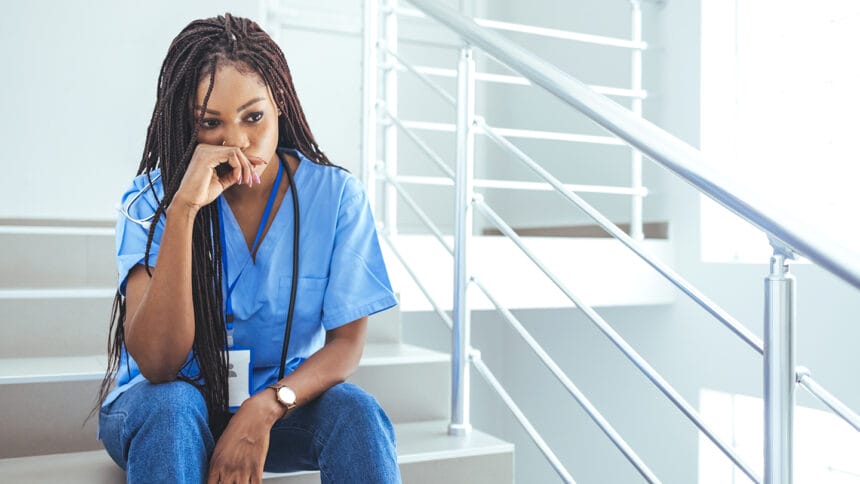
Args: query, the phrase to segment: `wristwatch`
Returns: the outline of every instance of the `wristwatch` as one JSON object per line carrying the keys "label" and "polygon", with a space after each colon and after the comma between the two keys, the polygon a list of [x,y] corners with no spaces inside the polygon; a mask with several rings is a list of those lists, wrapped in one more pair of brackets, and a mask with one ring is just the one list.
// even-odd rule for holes
{"label": "wristwatch", "polygon": [[267,387],[273,389],[275,392],[276,401],[283,406],[285,410],[284,417],[291,410],[297,406],[296,400],[297,400],[295,392],[289,386],[278,384],[274,384]]}

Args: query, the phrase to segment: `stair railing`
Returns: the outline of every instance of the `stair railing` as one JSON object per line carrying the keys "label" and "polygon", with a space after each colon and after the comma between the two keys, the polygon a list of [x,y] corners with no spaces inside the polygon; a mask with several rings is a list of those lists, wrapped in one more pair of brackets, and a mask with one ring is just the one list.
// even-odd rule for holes
{"label": "stair railing", "polygon": [[[860,417],[812,379],[807,369],[795,365],[795,284],[788,263],[799,254],[860,289],[860,257],[786,217],[703,163],[702,153],[603,96],[486,27],[509,29],[512,24],[470,19],[432,0],[409,0],[421,12],[456,33],[464,41],[458,66],[457,126],[457,161],[455,173],[411,129],[419,125],[397,119],[395,63],[418,77],[451,104],[454,99],[427,77],[428,71],[409,65],[396,53],[397,14],[418,15],[397,6],[397,0],[387,0],[385,10],[385,41],[377,39],[376,21],[379,11],[375,0],[366,0],[365,63],[365,87],[365,134],[374,133],[372,140],[365,138],[364,173],[372,191],[378,176],[386,185],[386,225],[381,235],[444,321],[453,329],[451,434],[469,432],[469,363],[493,387],[564,481],[574,480],[470,345],[469,288],[473,284],[481,290],[637,470],[649,483],[660,481],[512,315],[467,267],[474,209],[478,210],[512,240],[654,385],[755,483],[763,481],[728,445],[720,440],[695,411],[597,312],[569,290],[484,201],[482,195],[474,193],[474,135],[483,134],[508,151],[686,294],[764,357],[765,443],[765,483],[792,483],[792,439],[795,384],[800,384],[860,432]],[[541,86],[675,174],[769,235],[774,250],[770,273],[766,276],[764,342],[661,261],[648,254],[636,237],[627,235],[508,140],[512,135],[490,126],[474,112],[475,68],[472,48],[478,47],[532,83]],[[454,321],[442,311],[397,249],[391,208],[399,194],[455,259]],[[396,130],[402,130],[451,178],[456,191],[455,242],[453,247],[403,188],[396,173]],[[385,67],[385,101],[377,101],[375,78],[377,49],[382,50],[390,64]],[[375,126],[379,122],[385,128],[384,163],[376,163]],[[633,30],[641,45],[641,29],[634,20]],[[638,0],[631,0],[637,13]]]}

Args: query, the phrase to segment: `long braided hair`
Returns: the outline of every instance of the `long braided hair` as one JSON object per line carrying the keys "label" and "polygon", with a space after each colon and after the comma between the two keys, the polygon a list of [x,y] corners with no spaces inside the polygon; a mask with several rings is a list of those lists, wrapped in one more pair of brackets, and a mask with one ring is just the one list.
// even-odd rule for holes
{"label": "long braided hair", "polygon": [[[149,230],[144,263],[150,278],[149,255],[156,227],[176,193],[195,149],[200,125],[192,111],[199,83],[208,77],[208,86],[200,111],[200,119],[206,109],[219,65],[232,65],[242,72],[257,73],[271,90],[277,107],[281,112],[278,121],[280,147],[295,148],[316,164],[335,166],[320,149],[310,129],[293,85],[291,73],[282,50],[254,21],[227,13],[221,16],[193,21],[180,32],[170,45],[158,79],[156,103],[148,129],[142,159],[136,174],[146,174],[151,184],[151,172],[157,168],[161,170],[164,194],[157,207]],[[188,378],[180,374],[178,378],[193,384],[203,393],[207,405],[210,429],[219,437],[228,422],[227,364],[223,349],[227,345],[222,290],[222,263],[218,204],[213,202],[199,210],[193,224],[192,247],[192,282],[195,334],[192,349],[200,371],[199,378]],[[108,342],[108,368],[100,387],[97,406],[90,413],[91,418],[104,401],[116,376],[124,348],[125,299],[118,290],[113,301]]]}

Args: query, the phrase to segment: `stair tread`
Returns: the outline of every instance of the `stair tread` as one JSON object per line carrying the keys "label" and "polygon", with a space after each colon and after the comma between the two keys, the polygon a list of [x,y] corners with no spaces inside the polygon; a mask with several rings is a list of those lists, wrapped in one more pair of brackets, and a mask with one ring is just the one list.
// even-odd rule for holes
{"label": "stair tread", "polygon": [[[401,423],[394,423],[398,444],[398,461],[401,465],[411,463],[442,459],[461,458],[513,452],[514,445],[477,430],[462,436],[450,436],[447,432],[448,420]],[[48,482],[53,477],[63,476],[63,481],[70,483],[80,482],[101,483],[121,482],[122,474],[104,450],[84,452],[0,459],[0,476],[13,482]],[[309,473],[306,471],[286,474],[264,473],[264,479],[269,479]]]}
{"label": "stair tread", "polygon": [[[101,379],[107,366],[107,357],[103,355],[85,355],[79,356],[25,358],[0,358],[0,384],[12,384],[42,382],[73,381]],[[367,343],[365,347],[359,367],[373,366],[450,361],[449,355],[420,347],[401,343]]]}

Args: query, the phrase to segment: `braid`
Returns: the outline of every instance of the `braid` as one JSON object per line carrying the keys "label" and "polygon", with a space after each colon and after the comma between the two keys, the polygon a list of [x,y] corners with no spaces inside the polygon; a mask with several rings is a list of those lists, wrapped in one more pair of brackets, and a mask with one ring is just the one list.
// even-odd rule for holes
{"label": "braid", "polygon": [[[288,65],[282,50],[254,21],[227,15],[193,21],[172,40],[158,77],[157,95],[137,174],[145,174],[152,183],[151,172],[160,168],[164,199],[156,199],[157,207],[148,233],[144,264],[150,278],[149,257],[156,228],[176,193],[196,147],[200,125],[192,110],[199,82],[208,76],[208,86],[200,111],[202,118],[214,86],[218,65],[232,65],[241,71],[257,73],[273,93],[275,105],[282,113],[278,120],[279,146],[297,149],[311,161],[321,165],[334,166],[319,147],[311,131],[295,90]],[[226,345],[226,337],[222,287],[222,253],[218,203],[213,202],[199,210],[194,221],[192,235],[192,282],[195,334],[192,348],[200,373],[195,377],[177,376],[198,388],[204,395],[209,415],[209,425],[217,439],[226,427],[228,411],[227,362],[223,349]],[[103,403],[116,376],[124,348],[125,300],[117,290],[110,317],[108,348],[108,367],[100,388],[97,406],[90,413],[91,418]]]}

